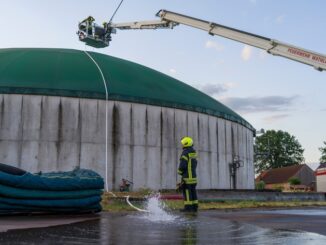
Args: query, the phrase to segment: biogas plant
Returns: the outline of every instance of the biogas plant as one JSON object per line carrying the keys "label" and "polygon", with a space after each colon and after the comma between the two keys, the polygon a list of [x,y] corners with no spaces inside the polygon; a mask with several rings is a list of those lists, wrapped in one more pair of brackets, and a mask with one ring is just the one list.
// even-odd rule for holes
{"label": "biogas plant", "polygon": [[118,189],[122,178],[133,182],[133,189],[148,188],[155,190],[162,189],[174,189],[177,182],[177,168],[181,151],[180,139],[186,135],[193,137],[198,156],[198,189],[254,189],[253,142],[254,128],[235,112],[207,95],[184,83],[166,75],[141,65],[125,60],[98,53],[64,49],[39,49],[21,48],[21,49],[0,49],[0,162],[19,167],[31,172],[68,171],[77,166],[95,170],[105,178],[109,189]]}
{"label": "biogas plant", "polygon": [[[177,167],[181,151],[180,141],[183,136],[193,137],[199,158],[198,171],[198,189],[254,189],[253,144],[254,128],[240,116],[222,104],[203,93],[173,78],[138,64],[98,53],[65,49],[1,49],[0,57],[0,162],[20,167],[30,172],[67,171],[77,167],[95,170],[105,178],[106,190],[117,190],[122,182],[133,183],[133,189],[149,188],[154,190],[163,189],[174,189],[177,182]],[[326,59],[325,55],[255,34],[162,9],[156,15],[160,19],[119,23],[112,22],[114,16],[123,1],[122,0],[110,20],[98,26],[91,15],[78,24],[77,38],[87,45],[96,48],[107,48],[118,30],[172,29],[181,24],[202,30],[213,36],[217,35],[261,49],[272,55],[279,56],[311,66],[319,71],[326,70]]]}

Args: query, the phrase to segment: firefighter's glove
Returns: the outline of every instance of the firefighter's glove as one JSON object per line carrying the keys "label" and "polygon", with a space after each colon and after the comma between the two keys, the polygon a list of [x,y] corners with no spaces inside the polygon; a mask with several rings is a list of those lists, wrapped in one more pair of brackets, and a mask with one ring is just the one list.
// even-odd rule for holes
{"label": "firefighter's glove", "polygon": [[185,184],[182,180],[179,184],[178,182],[176,186],[176,191],[178,192],[182,192],[184,188],[184,184]]}

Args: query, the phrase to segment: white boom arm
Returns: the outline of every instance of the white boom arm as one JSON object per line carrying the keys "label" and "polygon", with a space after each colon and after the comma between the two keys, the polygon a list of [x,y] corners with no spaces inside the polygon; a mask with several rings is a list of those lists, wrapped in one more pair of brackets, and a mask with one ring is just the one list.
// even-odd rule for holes
{"label": "white boom arm", "polygon": [[206,31],[211,35],[217,35],[256,47],[265,50],[270,54],[280,56],[312,66],[319,71],[326,70],[326,55],[311,51],[275,40],[239,30],[214,23],[198,19],[180,14],[165,10],[161,10],[156,14],[162,19],[160,20],[146,21],[123,23],[118,24],[110,23],[110,27],[123,30],[132,29],[145,29],[172,28],[178,24],[182,24]]}

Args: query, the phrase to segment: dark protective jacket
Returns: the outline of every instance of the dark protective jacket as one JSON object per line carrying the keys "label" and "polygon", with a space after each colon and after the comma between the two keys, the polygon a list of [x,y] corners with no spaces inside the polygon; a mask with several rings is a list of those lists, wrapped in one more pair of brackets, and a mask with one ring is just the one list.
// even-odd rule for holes
{"label": "dark protective jacket", "polygon": [[180,158],[180,162],[178,170],[178,174],[182,176],[182,180],[187,184],[196,184],[197,182],[197,176],[196,172],[197,162],[197,154],[193,147],[185,147],[182,153]]}

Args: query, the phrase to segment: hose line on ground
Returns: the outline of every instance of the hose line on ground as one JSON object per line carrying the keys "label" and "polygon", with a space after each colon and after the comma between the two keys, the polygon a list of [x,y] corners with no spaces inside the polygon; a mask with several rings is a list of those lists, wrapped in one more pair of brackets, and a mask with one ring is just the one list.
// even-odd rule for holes
{"label": "hose line on ground", "polygon": [[145,212],[149,213],[149,211],[147,210],[141,209],[135,206],[130,202],[129,197],[130,196],[126,196],[126,200],[127,204],[136,210],[141,212]]}

